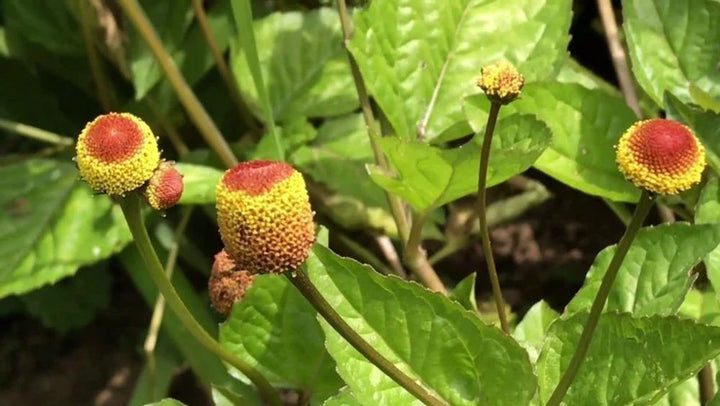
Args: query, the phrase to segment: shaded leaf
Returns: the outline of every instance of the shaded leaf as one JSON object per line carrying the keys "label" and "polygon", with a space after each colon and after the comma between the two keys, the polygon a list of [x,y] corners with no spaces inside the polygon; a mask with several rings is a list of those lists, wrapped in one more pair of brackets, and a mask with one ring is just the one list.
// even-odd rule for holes
{"label": "shaded leaf", "polygon": [[477,311],[477,304],[475,295],[476,273],[471,273],[460,281],[451,291],[448,296],[460,304],[464,309],[472,311]]}
{"label": "shaded leaf", "polygon": [[184,189],[179,204],[211,204],[215,202],[215,188],[220,179],[223,175],[224,171],[214,168],[205,166],[186,163],[177,163],[176,167],[183,177]]}
{"label": "shaded leaf", "polygon": [[[717,176],[715,175],[709,177],[708,181],[703,189],[695,210],[695,222],[698,224],[716,224],[720,223],[720,182]],[[715,246],[704,258],[707,276],[715,290],[717,297],[720,301],[720,295],[717,295],[720,290],[720,246]]]}
{"label": "shaded leaf", "polygon": [[435,1],[421,0],[386,0],[373,2],[368,8],[356,14],[354,35],[348,46],[357,61],[368,88],[398,135],[405,139],[415,139],[417,128],[428,139],[434,139],[450,129],[452,134],[444,138],[457,138],[466,134],[469,130],[459,102],[467,95],[480,92],[474,83],[482,66],[504,58],[514,63],[529,82],[551,77],[560,67],[565,57],[571,13],[571,2],[567,0],[512,0],[504,2],[485,0],[451,0],[438,7]]}
{"label": "shaded leaf", "polygon": [[518,341],[522,345],[527,349],[530,356],[531,361],[535,363],[542,347],[543,341],[551,324],[558,318],[559,314],[544,301],[541,301],[534,304],[515,328],[513,335]]}
{"label": "shaded leaf", "polygon": [[[606,303],[605,311],[629,312],[638,316],[675,314],[679,308],[697,276],[689,271],[706,255],[720,244],[720,225],[691,225],[684,222],[675,224],[644,228],[639,231],[621,266]],[[596,258],[587,275],[584,285],[567,306],[566,313],[570,314],[589,309],[594,299],[616,249],[615,245],[603,249]]]}
{"label": "shaded leaf", "polygon": [[[535,379],[526,353],[516,342],[496,328],[486,325],[458,304],[441,295],[431,292],[417,284],[381,275],[351,259],[339,257],[327,248],[315,244],[307,264],[311,279],[330,304],[353,329],[388,360],[422,385],[452,405],[516,405],[527,404],[535,391]],[[337,363],[338,372],[352,390],[353,395],[360,403],[370,405],[419,405],[420,402],[365,359],[326,323],[321,321],[326,337],[326,347]]]}
{"label": "shaded leaf", "polygon": [[46,160],[29,160],[22,163],[0,168],[0,190],[6,191],[0,195],[0,207],[0,256],[4,259],[0,265],[0,297],[26,292],[74,274],[80,266],[91,264],[118,252],[131,238],[119,208],[115,207],[107,196],[94,196],[88,186],[79,180],[77,171],[72,164]]}

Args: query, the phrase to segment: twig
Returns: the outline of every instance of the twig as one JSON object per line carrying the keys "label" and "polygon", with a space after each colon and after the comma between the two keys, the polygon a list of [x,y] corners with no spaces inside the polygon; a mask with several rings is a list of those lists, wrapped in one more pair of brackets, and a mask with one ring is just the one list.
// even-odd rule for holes
{"label": "twig", "polygon": [[390,238],[385,235],[378,235],[374,237],[378,246],[383,254],[385,258],[391,266],[394,271],[394,273],[404,279],[407,279],[407,274],[404,269],[400,258]]}
{"label": "twig", "polygon": [[627,60],[626,54],[620,40],[617,23],[612,5],[610,0],[597,0],[597,5],[604,29],[610,53],[621,90],[627,104],[635,113],[638,118],[642,117],[642,112],[640,108],[637,93],[635,89]]}
{"label": "twig", "polygon": [[147,105],[155,117],[156,120],[162,128],[164,133],[173,145],[179,156],[183,156],[189,152],[189,148],[177,131],[175,127],[168,122],[166,115],[162,113],[155,99],[148,94],[145,99]]}
{"label": "twig", "polygon": [[91,5],[88,0],[79,0],[80,15],[80,19],[86,51],[87,51],[89,64],[94,84],[98,92],[99,99],[103,108],[107,112],[112,111],[113,107],[117,104],[107,76],[104,71],[100,57],[93,41],[93,34],[91,21],[94,13],[90,9]]}
{"label": "twig", "polygon": [[117,1],[149,47],[175,91],[181,103],[207,143],[225,165],[229,167],[235,166],[238,161],[224,138],[211,118],[181,74],[173,59],[165,49],[155,30],[152,26],[148,18],[136,0],[119,0]]}
{"label": "twig", "polygon": [[344,234],[339,232],[334,232],[334,236],[338,238],[340,242],[355,253],[361,259],[366,262],[379,272],[386,275],[394,273],[394,269],[390,268],[371,252],[360,244],[359,244]]}
{"label": "twig", "polygon": [[13,121],[0,118],[0,128],[1,128],[19,135],[34,139],[62,147],[72,146],[74,144],[74,140],[69,137],[59,135],[55,133],[32,126]]}
{"label": "twig", "polygon": [[258,127],[257,123],[245,104],[242,100],[238,86],[236,81],[232,75],[218,46],[217,42],[208,22],[202,0],[193,0],[192,2],[196,18],[216,64],[217,68],[227,87],[231,97],[238,110],[239,114],[251,130],[256,131]]}
{"label": "twig", "polygon": [[707,405],[712,400],[715,395],[715,387],[712,366],[709,362],[700,370],[697,376],[698,381],[699,385],[700,399],[700,405]]}

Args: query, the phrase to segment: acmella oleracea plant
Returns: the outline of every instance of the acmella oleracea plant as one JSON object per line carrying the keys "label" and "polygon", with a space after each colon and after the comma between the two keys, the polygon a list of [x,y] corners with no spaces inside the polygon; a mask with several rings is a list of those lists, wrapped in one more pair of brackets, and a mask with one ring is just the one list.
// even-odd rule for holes
{"label": "acmella oleracea plant", "polygon": [[706,164],[704,148],[691,130],[680,123],[666,119],[650,119],[635,123],[622,135],[616,148],[616,158],[619,169],[629,181],[642,190],[638,204],[624,235],[619,242],[599,288],[573,356],[546,406],[556,406],[560,404],[577,374],[588,350],[613,283],[639,229],[653,204],[655,195],[672,195],[688,190],[700,181]]}

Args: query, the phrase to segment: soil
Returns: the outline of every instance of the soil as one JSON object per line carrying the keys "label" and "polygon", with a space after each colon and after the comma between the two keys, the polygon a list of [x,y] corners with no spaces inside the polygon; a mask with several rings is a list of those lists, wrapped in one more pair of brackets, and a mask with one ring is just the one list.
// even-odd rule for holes
{"label": "soil", "polygon": [[[127,404],[143,362],[140,349],[151,312],[120,268],[113,272],[114,282],[111,306],[86,327],[61,335],[27,316],[15,315],[0,317],[3,328],[0,334],[0,405],[62,406],[67,405],[119,406]],[[587,270],[598,252],[618,240],[623,230],[622,224],[602,201],[571,189],[536,171],[530,171],[528,176],[541,181],[553,194],[552,198],[514,221],[496,228],[492,232],[493,245],[501,281],[507,300],[514,312],[521,316],[534,302],[543,299],[560,311],[581,285]],[[604,47],[604,38],[595,29],[598,20],[593,2],[576,1],[570,53],[610,81],[614,81],[611,65],[605,53],[598,50],[600,43]],[[437,267],[442,274],[456,282],[474,269],[485,269],[484,260],[478,243],[473,243],[466,249],[439,263]],[[198,387],[191,373],[186,371],[178,373],[171,387],[171,396],[193,406],[212,404]],[[478,301],[489,301],[490,286],[486,276],[477,281]]]}

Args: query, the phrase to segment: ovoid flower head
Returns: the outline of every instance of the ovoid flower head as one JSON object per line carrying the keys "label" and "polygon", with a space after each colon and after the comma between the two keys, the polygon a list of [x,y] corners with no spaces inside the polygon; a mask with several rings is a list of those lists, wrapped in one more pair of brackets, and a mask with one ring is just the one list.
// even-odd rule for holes
{"label": "ovoid flower head", "polygon": [[234,304],[243,298],[246,292],[254,281],[255,276],[244,270],[238,269],[228,255],[224,249],[216,254],[209,281],[208,286],[211,302],[214,308],[221,314],[225,316],[229,315]]}
{"label": "ovoid flower head", "polygon": [[507,104],[516,99],[520,94],[525,82],[523,75],[520,74],[512,64],[506,61],[499,61],[481,68],[481,75],[477,80],[476,85],[482,89],[491,101],[503,104]]}
{"label": "ovoid flower head", "polygon": [[140,119],[128,113],[109,113],[98,117],[93,121],[87,124],[79,136],[76,146],[76,160],[81,176],[94,190],[112,195],[122,195],[140,187],[151,177],[161,158],[156,139],[148,125]]}
{"label": "ovoid flower head", "polygon": [[676,121],[664,119],[651,119],[634,123],[620,138],[616,151],[619,168],[626,178],[640,188],[659,194],[671,195],[687,190],[700,181],[702,173],[706,165],[704,148],[690,129]]}
{"label": "ovoid flower head", "polygon": [[164,210],[173,206],[178,202],[182,194],[184,188],[182,175],[177,170],[172,161],[163,161],[157,168],[150,179],[144,194],[150,206],[156,210]]}
{"label": "ovoid flower head", "polygon": [[281,273],[294,270],[304,262],[315,239],[314,234],[313,212],[311,208],[305,183],[301,174],[285,163],[259,160],[241,163],[226,172],[217,185],[216,192],[217,217],[222,240],[229,255],[240,269],[244,269],[252,273]]}

